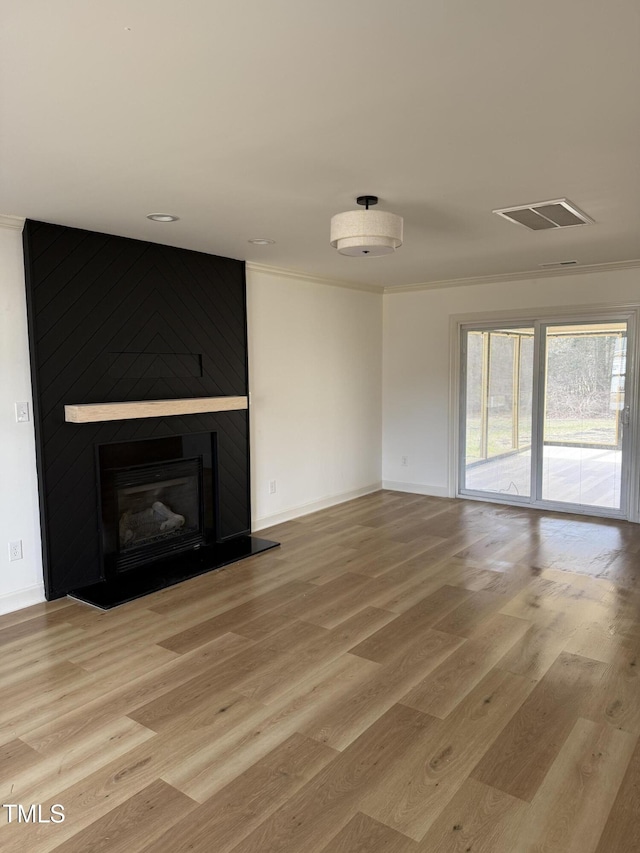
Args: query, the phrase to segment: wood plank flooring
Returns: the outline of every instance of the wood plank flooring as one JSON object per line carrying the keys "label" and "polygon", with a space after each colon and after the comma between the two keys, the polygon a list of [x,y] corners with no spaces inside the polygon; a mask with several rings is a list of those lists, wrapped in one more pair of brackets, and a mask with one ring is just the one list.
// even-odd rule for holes
{"label": "wood plank flooring", "polygon": [[640,845],[640,525],[383,491],[265,531],[283,547],[104,613],[67,599],[0,617],[0,803],[40,804],[43,819],[55,803],[65,807],[64,823],[24,823],[0,808],[0,850],[7,853],[387,853],[635,853]]}

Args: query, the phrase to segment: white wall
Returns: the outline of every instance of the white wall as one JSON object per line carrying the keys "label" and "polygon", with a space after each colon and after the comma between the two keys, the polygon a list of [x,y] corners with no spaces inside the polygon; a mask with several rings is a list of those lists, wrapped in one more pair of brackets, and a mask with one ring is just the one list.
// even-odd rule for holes
{"label": "white wall", "polygon": [[[247,268],[251,415],[252,501],[254,530],[380,488],[382,385],[382,294],[328,285],[308,279]],[[270,480],[276,480],[277,493],[269,494]]]}
{"label": "white wall", "polygon": [[[15,401],[28,401],[32,415],[32,400],[29,364],[22,243],[21,231],[0,225],[0,614],[44,600],[33,422],[17,424],[15,418]],[[23,541],[23,560],[9,562],[8,543],[19,539]]]}
{"label": "white wall", "polygon": [[[449,421],[450,367],[450,316],[509,310],[640,302],[640,268],[550,278],[384,294],[383,365],[383,484],[388,487],[437,495],[448,495],[448,467],[452,426]],[[401,456],[408,456],[408,466],[402,467]]]}

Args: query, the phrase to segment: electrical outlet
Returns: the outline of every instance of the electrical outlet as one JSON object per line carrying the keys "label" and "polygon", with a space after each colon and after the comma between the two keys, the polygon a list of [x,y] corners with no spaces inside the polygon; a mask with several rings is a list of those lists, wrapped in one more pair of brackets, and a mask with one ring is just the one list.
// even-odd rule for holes
{"label": "electrical outlet", "polygon": [[23,422],[27,422],[30,420],[29,407],[29,402],[18,402],[15,404],[16,422],[20,423]]}
{"label": "electrical outlet", "polygon": [[23,559],[22,540],[17,540],[9,543],[9,561],[15,561]]}
{"label": "electrical outlet", "polygon": [[271,495],[276,494],[277,489],[276,480],[270,480],[269,483],[269,494]]}
{"label": "electrical outlet", "polygon": [[407,457],[406,455],[401,457],[401,466],[404,467],[408,467],[408,455]]}

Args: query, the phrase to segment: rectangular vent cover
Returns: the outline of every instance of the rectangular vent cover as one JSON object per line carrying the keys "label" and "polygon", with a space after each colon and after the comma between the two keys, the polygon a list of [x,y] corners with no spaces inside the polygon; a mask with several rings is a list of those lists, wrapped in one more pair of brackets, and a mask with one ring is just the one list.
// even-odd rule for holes
{"label": "rectangular vent cover", "polygon": [[492,212],[512,222],[522,225],[530,230],[542,230],[571,227],[588,224],[593,224],[594,220],[589,217],[581,211],[571,202],[566,199],[558,199],[527,205],[493,210]]}

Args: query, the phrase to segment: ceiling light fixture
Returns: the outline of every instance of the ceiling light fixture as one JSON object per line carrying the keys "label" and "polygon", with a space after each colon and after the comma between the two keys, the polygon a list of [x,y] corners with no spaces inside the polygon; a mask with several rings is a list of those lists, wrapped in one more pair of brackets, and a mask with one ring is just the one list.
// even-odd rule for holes
{"label": "ceiling light fixture", "polygon": [[150,220],[158,222],[173,222],[179,220],[179,217],[174,215],[163,213],[153,213],[146,216]]}
{"label": "ceiling light fixture", "polygon": [[275,244],[275,240],[270,239],[266,238],[254,238],[247,241],[254,245],[268,245]]}
{"label": "ceiling light fixture", "polygon": [[378,196],[364,195],[357,198],[357,204],[362,205],[365,209],[348,211],[334,215],[331,219],[330,244],[342,255],[373,257],[391,253],[403,243],[403,217],[381,210],[369,210],[369,207],[378,204]]}

